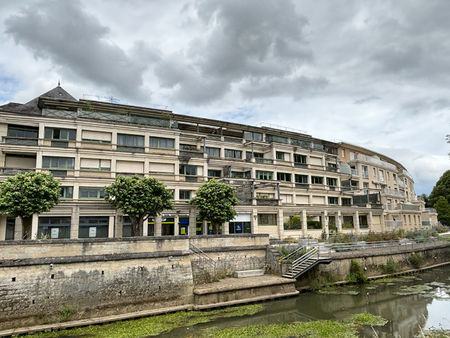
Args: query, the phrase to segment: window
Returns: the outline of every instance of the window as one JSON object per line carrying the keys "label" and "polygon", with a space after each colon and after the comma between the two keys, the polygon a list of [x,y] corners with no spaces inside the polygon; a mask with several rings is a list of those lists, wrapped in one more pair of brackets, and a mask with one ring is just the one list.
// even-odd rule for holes
{"label": "window", "polygon": [[191,191],[189,190],[179,190],[179,200],[190,200],[191,198]]}
{"label": "window", "polygon": [[355,153],[354,152],[350,152],[350,160],[354,160],[355,158]]}
{"label": "window", "polygon": [[111,160],[101,159],[90,159],[82,158],[80,161],[80,169],[83,170],[91,170],[106,171],[110,171],[111,167]]}
{"label": "window", "polygon": [[217,170],[209,169],[208,172],[208,176],[211,177],[221,177],[221,170]]}
{"label": "window", "polygon": [[307,157],[306,155],[294,154],[294,162],[300,164],[306,164],[307,162]]}
{"label": "window", "polygon": [[348,206],[352,205],[351,198],[342,198],[342,205],[344,206]]}
{"label": "window", "polygon": [[328,204],[331,205],[337,205],[338,203],[338,197],[328,197]]}
{"label": "window", "polygon": [[209,157],[213,157],[220,158],[220,148],[210,147],[206,147],[206,152],[208,156]]}
{"label": "window", "polygon": [[291,174],[289,173],[284,173],[278,172],[277,175],[277,179],[278,181],[291,182]]}
{"label": "window", "polygon": [[363,182],[363,187],[364,189],[368,189],[369,187],[369,183],[367,182]]}
{"label": "window", "polygon": [[111,144],[112,136],[113,135],[109,132],[97,131],[86,130],[82,130],[82,141],[99,143],[110,144]]}
{"label": "window", "polygon": [[123,151],[136,152],[144,152],[144,136],[136,135],[118,134],[117,137],[117,150]]}
{"label": "window", "polygon": [[380,181],[384,181],[384,172],[381,170],[379,170],[379,179]]}
{"label": "window", "polygon": [[74,158],[64,157],[56,157],[44,156],[43,159],[42,166],[43,168],[54,169],[74,169]]}
{"label": "window", "polygon": [[90,187],[80,187],[79,190],[79,198],[82,199],[103,199],[105,194],[104,193],[104,188]]}
{"label": "window", "polygon": [[252,152],[247,151],[246,154],[246,159],[249,160],[253,157],[256,159],[257,158],[264,158],[264,154],[263,153],[253,152],[253,155]]}
{"label": "window", "polygon": [[61,198],[64,199],[72,199],[73,197],[73,186],[61,186]]}
{"label": "window", "polygon": [[[173,149],[175,148],[175,140],[170,138],[150,137],[150,147],[154,148]],[[194,150],[196,150],[196,146],[194,146]]]}
{"label": "window", "polygon": [[345,151],[343,148],[341,151],[342,157],[345,157]]}
{"label": "window", "polygon": [[353,222],[353,216],[343,216],[343,222],[342,227],[345,228],[352,228],[354,227]]}
{"label": "window", "polygon": [[337,180],[338,179],[334,178],[327,177],[327,185],[329,186],[333,186],[333,187],[337,186]]}
{"label": "window", "polygon": [[103,238],[108,237],[109,220],[109,216],[83,216],[79,218],[79,238]]}
{"label": "window", "polygon": [[7,217],[6,222],[5,240],[14,240],[15,226],[15,218],[13,217]]}
{"label": "window", "polygon": [[266,140],[269,144],[270,143],[274,142],[287,144],[289,143],[289,139],[285,137],[282,137],[274,135],[267,134],[266,136]]}
{"label": "window", "polygon": [[270,225],[277,225],[277,214],[258,214],[258,224],[259,226]]}
{"label": "window", "polygon": [[244,137],[244,139],[254,141],[262,141],[262,134],[260,133],[254,132],[244,131],[243,135]]}
{"label": "window", "polygon": [[186,216],[181,217],[180,215],[179,220],[179,235],[188,235],[189,227],[189,218],[190,217]]}
{"label": "window", "polygon": [[5,138],[5,143],[12,144],[33,145],[37,145],[38,132],[38,128],[34,127],[14,125],[8,125],[7,138]]}
{"label": "window", "polygon": [[185,165],[183,164],[179,166],[179,174],[182,175],[187,175],[196,176],[197,174],[197,167],[192,165]]}
{"label": "window", "polygon": [[38,226],[38,238],[45,238],[43,237],[55,239],[62,238],[70,238],[70,233],[71,217],[39,217]]}
{"label": "window", "polygon": [[323,184],[323,177],[311,176],[312,184]]}
{"label": "window", "polygon": [[256,173],[256,179],[263,180],[273,180],[273,172],[265,171],[261,171],[257,170]]}
{"label": "window", "polygon": [[283,152],[278,152],[277,150],[276,155],[276,159],[279,160],[285,160],[285,153]]}
{"label": "window", "polygon": [[242,157],[242,151],[238,150],[229,149],[225,149],[225,158],[241,159]]}
{"label": "window", "polygon": [[306,175],[295,174],[295,182],[297,183],[304,184],[308,184],[308,176]]}
{"label": "window", "polygon": [[44,133],[46,139],[59,140],[65,141],[74,140],[76,139],[76,130],[74,129],[52,128],[54,127],[45,127]]}

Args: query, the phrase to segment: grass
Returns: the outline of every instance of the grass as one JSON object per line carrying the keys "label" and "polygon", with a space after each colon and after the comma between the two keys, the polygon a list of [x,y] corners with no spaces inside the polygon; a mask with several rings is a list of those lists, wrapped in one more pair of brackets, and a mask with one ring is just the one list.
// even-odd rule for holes
{"label": "grass", "polygon": [[252,315],[263,310],[263,305],[259,304],[254,304],[207,311],[198,311],[180,312],[125,321],[121,321],[108,324],[83,327],[65,330],[49,332],[42,332],[28,337],[43,337],[41,338],[51,337],[84,336],[112,338],[152,336],[167,332],[179,327],[192,326],[201,323],[206,323],[219,318],[223,318]]}
{"label": "grass", "polygon": [[234,327],[223,329],[212,328],[204,331],[204,336],[209,337],[225,338],[232,337],[263,337],[267,338],[290,337],[317,337],[350,338],[357,337],[357,331],[355,326],[350,323],[345,323],[326,320],[318,320],[320,321],[300,322],[285,324],[255,325],[244,327]]}
{"label": "grass", "polygon": [[352,317],[351,322],[360,325],[379,326],[383,326],[389,321],[379,316],[368,313],[359,313],[361,314],[357,314]]}

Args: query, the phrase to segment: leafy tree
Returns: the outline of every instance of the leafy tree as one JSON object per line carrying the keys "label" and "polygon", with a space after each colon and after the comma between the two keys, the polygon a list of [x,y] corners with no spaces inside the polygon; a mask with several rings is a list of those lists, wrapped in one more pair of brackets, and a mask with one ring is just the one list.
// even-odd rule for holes
{"label": "leafy tree", "polygon": [[118,209],[129,216],[132,223],[131,236],[140,236],[142,233],[142,222],[152,216],[158,216],[163,210],[172,209],[173,205],[171,201],[173,197],[172,192],[166,189],[165,185],[156,179],[149,177],[141,178],[136,175],[131,177],[118,176],[113,183],[105,188],[105,200]]}
{"label": "leafy tree", "polygon": [[236,195],[236,190],[231,186],[213,179],[208,182],[203,183],[196,192],[196,196],[190,202],[199,209],[199,215],[201,219],[205,219],[211,222],[214,234],[218,233],[219,226],[225,222],[232,220],[236,214],[234,207],[238,202]]}
{"label": "leafy tree", "polygon": [[447,200],[450,204],[450,170],[447,170],[440,178],[437,182],[429,196],[429,202],[433,207],[441,195],[443,197]]}
{"label": "leafy tree", "polygon": [[[9,178],[0,184],[0,214],[5,214],[14,217],[19,217],[23,220],[30,217],[34,214],[50,211],[59,201],[61,194],[61,190],[60,183],[54,178],[52,174],[44,172],[26,172],[28,173],[18,174]],[[26,238],[28,234],[24,233]]]}
{"label": "leafy tree", "polygon": [[445,197],[441,196],[440,196],[434,206],[438,214],[438,220],[443,224],[449,226],[450,224],[450,204],[446,199]]}

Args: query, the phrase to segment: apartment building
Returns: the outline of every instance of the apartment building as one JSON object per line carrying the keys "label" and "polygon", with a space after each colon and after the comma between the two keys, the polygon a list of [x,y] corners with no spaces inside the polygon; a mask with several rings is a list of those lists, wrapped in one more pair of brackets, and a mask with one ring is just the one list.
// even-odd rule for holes
{"label": "apartment building", "polygon": [[264,233],[276,238],[297,237],[320,237],[322,233],[383,231],[400,228],[411,229],[434,225],[437,221],[435,211],[424,209],[423,203],[415,198],[413,180],[402,165],[394,160],[370,150],[344,143],[334,143],[299,132],[266,127],[259,127],[176,114],[171,111],[87,100],[77,100],[59,86],[25,104],[10,103],[0,107],[0,181],[12,175],[28,171],[49,171],[62,182],[61,202],[50,211],[23,221],[0,214],[0,240],[54,238],[124,237],[130,236],[130,220],[103,200],[104,190],[118,175],[152,176],[160,180],[173,191],[174,209],[144,221],[142,236],[178,236],[211,234],[212,229],[207,221],[198,218],[196,210],[189,203],[199,185],[213,178],[221,180],[236,187],[240,201],[235,219],[222,225],[221,234]]}

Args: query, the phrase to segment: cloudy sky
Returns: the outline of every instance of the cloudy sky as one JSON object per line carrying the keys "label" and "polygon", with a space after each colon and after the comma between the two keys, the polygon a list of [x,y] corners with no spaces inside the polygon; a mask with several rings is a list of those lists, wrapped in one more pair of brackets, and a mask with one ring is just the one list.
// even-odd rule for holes
{"label": "cloudy sky", "polygon": [[25,102],[52,88],[61,80],[62,86],[77,98],[112,97],[120,99],[121,103],[167,108],[179,113],[252,124],[273,124],[303,131],[320,138],[357,144],[381,152],[398,160],[406,166],[416,180],[416,193],[429,193],[437,179],[450,167],[446,137],[450,130],[450,0],[397,1],[345,1],[321,0],[315,1],[297,0],[194,0],[190,1],[142,0],[62,0],[58,1],[0,0],[0,104],[12,101]]}

